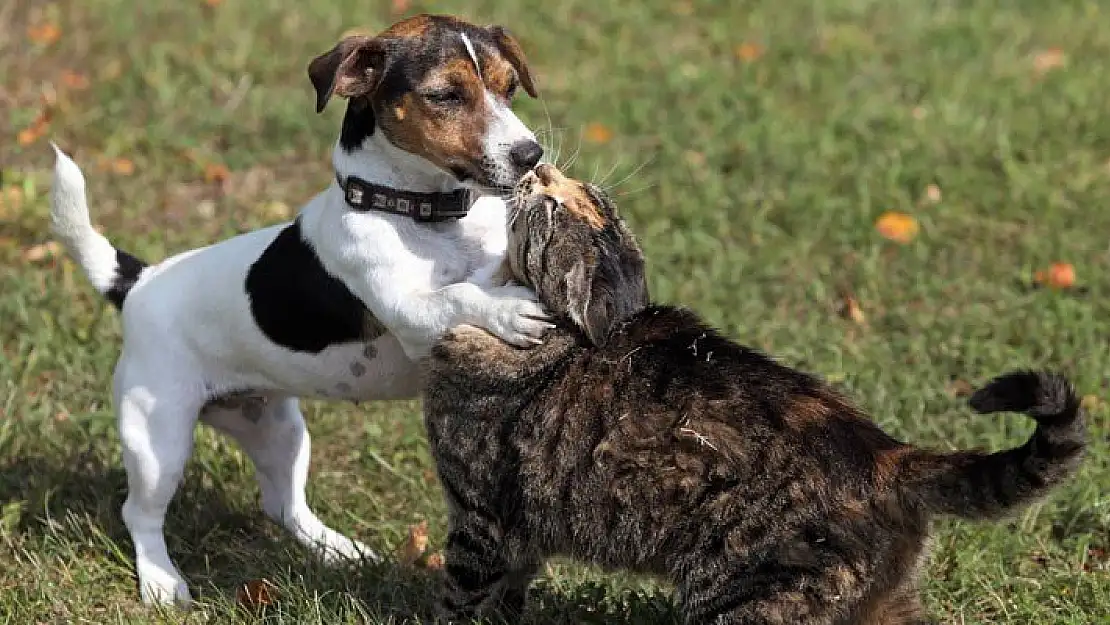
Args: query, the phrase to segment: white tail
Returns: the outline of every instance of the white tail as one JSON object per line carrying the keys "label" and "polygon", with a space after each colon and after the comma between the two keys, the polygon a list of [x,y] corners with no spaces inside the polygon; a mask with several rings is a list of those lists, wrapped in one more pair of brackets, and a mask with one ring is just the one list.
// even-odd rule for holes
{"label": "white tail", "polygon": [[76,163],[51,142],[56,158],[51,195],[51,217],[53,234],[65,245],[68,252],[81,267],[94,287],[102,294],[107,293],[115,281],[118,267],[116,250],[107,239],[94,229],[90,221],[83,174]]}

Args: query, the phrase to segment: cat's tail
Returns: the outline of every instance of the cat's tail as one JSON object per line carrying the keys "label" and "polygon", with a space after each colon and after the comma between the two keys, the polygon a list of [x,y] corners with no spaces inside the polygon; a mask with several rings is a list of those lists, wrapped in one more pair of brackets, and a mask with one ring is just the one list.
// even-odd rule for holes
{"label": "cat's tail", "polygon": [[91,225],[85,189],[85,180],[79,166],[51,142],[56,158],[51,194],[51,216],[52,232],[64,245],[71,256],[81,267],[94,288],[118,308],[122,308],[124,300],[147,264],[127,252],[117,249]]}
{"label": "cat's tail", "polygon": [[1079,399],[1067,378],[1057,373],[1031,371],[1014,371],[997,377],[972,395],[969,404],[978,413],[1024,412],[1038,423],[1030,439],[1020,447],[995,453],[963,452],[944,454],[921,452],[907,454],[901,461],[901,477],[905,492],[915,497],[932,512],[972,519],[994,518],[1039,498],[1067,479],[1080,462],[1086,439],[1085,422]]}

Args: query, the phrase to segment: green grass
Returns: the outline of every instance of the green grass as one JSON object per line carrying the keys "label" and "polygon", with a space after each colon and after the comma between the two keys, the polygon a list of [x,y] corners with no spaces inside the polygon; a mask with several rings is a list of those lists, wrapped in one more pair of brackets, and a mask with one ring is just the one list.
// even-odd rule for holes
{"label": "green grass", "polygon": [[[544,100],[519,102],[519,114],[575,160],[571,173],[616,181],[621,208],[646,247],[656,299],[691,305],[736,338],[841,383],[881,424],[900,437],[945,449],[1013,446],[1029,435],[1030,423],[1014,417],[974,417],[949,390],[953,379],[977,383],[1014,366],[1049,366],[1069,373],[1085,396],[1110,397],[1110,98],[1110,9],[1094,1],[860,0],[715,2],[563,0],[545,3],[477,0],[414,4],[409,11],[429,9],[507,25],[522,39]],[[118,515],[125,488],[108,388],[119,343],[119,316],[98,299],[69,260],[27,260],[24,250],[48,240],[47,189],[52,160],[44,140],[22,147],[15,136],[35,118],[43,92],[55,103],[48,135],[70,150],[86,170],[94,217],[119,244],[150,260],[276,221],[325,185],[342,106],[317,117],[304,65],[350,27],[384,28],[392,19],[386,2],[261,0],[153,4],[115,0],[13,1],[0,6],[0,198],[0,623],[177,622],[180,613],[152,614],[137,603],[129,540]],[[1099,402],[1090,414],[1091,451],[1078,477],[1045,502],[995,526],[942,521],[926,573],[928,605],[935,618],[954,623],[1110,623],[1110,410]],[[280,598],[261,619],[269,623],[397,622],[426,608],[434,587],[425,572],[369,567],[347,573],[325,570],[261,516],[249,461],[225,440],[199,429],[195,457],[168,519],[169,547],[202,604],[189,620],[225,623],[259,620],[234,604],[237,585],[263,576],[279,585]],[[308,402],[314,449],[310,501],[326,521],[388,553],[403,541],[408,525],[428,519],[434,549],[442,544],[444,513],[415,402],[354,406]],[[666,623],[674,619],[667,594],[648,582],[557,564],[535,592],[534,621]],[[880,239],[872,224],[886,210],[910,212],[922,225],[917,239],[904,247]],[[1058,260],[1075,264],[1081,288],[1062,292],[1030,287],[1032,272]],[[836,314],[844,293],[854,293],[867,317],[863,326]],[[27,27],[55,23],[62,36],[49,46],[28,41]],[[1064,65],[1039,75],[1036,56],[1057,47]],[[223,164],[232,172],[224,184],[204,181],[205,163]],[[591,144],[584,129],[593,122],[613,130],[612,141]],[[85,91],[64,86],[65,69],[88,76]],[[742,62],[735,51],[741,43],[758,44],[762,57]],[[134,161],[130,176],[100,166],[117,157]],[[925,199],[930,183],[942,190],[940,202]]]}

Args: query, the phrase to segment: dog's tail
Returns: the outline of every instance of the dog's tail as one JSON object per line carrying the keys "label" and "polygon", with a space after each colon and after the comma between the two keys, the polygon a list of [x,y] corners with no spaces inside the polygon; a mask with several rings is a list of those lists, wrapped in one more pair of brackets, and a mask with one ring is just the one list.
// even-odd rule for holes
{"label": "dog's tail", "polygon": [[1086,438],[1084,417],[1079,400],[1070,382],[1060,374],[1036,371],[1014,371],[997,377],[972,395],[969,403],[974,410],[982,414],[1005,411],[1025,413],[1036,421],[1037,426],[1030,439],[1020,447],[995,453],[961,452],[947,454],[915,451],[900,459],[903,490],[932,512],[970,519],[985,519],[995,517],[1040,498],[1069,477],[1081,460]]}
{"label": "dog's tail", "polygon": [[117,249],[103,236],[93,228],[90,221],[83,174],[77,165],[52,142],[56,158],[51,195],[51,216],[53,233],[65,246],[68,252],[82,268],[94,288],[118,308],[122,308],[125,298],[147,264],[127,252]]}

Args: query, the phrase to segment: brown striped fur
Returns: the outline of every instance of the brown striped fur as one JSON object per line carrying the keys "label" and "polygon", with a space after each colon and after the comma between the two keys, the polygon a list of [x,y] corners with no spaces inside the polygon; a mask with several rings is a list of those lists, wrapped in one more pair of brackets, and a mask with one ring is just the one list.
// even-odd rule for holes
{"label": "brown striped fur", "polygon": [[[1017,411],[1031,415],[1038,425],[1026,445],[1008,451],[941,453],[914,447],[890,437],[824,382],[725,338],[686,309],[649,304],[640,249],[610,203],[596,188],[541,170],[518,185],[510,228],[509,265],[516,280],[532,287],[562,321],[541,346],[520,351],[475,328],[456,328],[437,347],[430,358],[424,409],[430,444],[450,509],[443,614],[455,623],[495,611],[513,620],[524,607],[527,586],[545,559],[559,554],[602,566],[658,575],[673,583],[685,624],[906,625],[928,623],[918,598],[917,579],[932,516],[946,513],[973,519],[995,517],[1040,497],[1064,480],[1078,463],[1084,444],[1083,418],[1074,392],[1064,377],[1042,372],[1014,372],[998,378],[974,394],[970,403],[978,412]],[[556,196],[572,184],[591,205],[571,207]]]}

